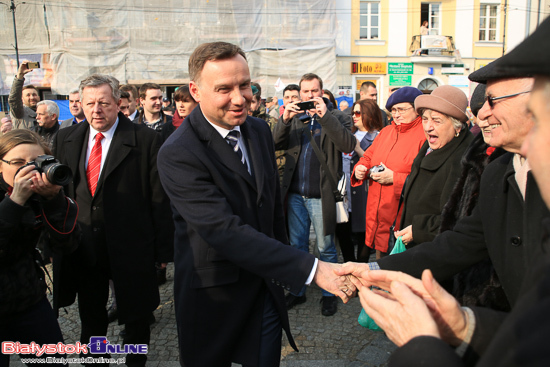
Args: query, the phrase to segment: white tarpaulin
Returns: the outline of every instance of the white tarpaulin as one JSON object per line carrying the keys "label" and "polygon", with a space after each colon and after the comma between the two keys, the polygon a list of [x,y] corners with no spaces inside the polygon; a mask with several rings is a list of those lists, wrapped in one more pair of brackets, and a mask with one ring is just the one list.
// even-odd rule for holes
{"label": "white tarpaulin", "polygon": [[[225,41],[239,44],[246,51],[253,80],[262,84],[264,96],[275,95],[275,82],[280,78],[284,84],[297,83],[303,73],[314,72],[320,75],[329,89],[334,89],[336,82],[335,30],[336,22],[334,0],[269,0],[173,0],[157,1],[141,0],[127,1],[96,0],[92,1],[76,0],[38,1],[26,0],[25,4],[16,1],[16,19],[20,54],[42,54],[52,67],[51,86],[54,93],[63,94],[76,87],[83,78],[92,73],[106,73],[114,76],[122,82],[151,80],[165,84],[188,79],[187,62],[192,51],[202,42]],[[0,42],[0,70],[5,89],[11,85],[13,74],[3,66],[10,55],[14,55],[14,41],[11,13],[6,10],[1,13]]]}

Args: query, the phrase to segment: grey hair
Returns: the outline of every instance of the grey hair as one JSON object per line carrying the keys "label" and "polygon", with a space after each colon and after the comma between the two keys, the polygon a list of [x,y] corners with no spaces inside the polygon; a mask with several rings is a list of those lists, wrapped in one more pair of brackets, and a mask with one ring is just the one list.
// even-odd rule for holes
{"label": "grey hair", "polygon": [[87,87],[97,87],[106,84],[110,86],[111,90],[112,96],[117,104],[120,98],[119,81],[115,78],[111,76],[102,74],[93,74],[81,81],[79,89],[80,96],[82,99],[84,89]]}
{"label": "grey hair", "polygon": [[70,89],[69,95],[75,94],[79,93],[80,95],[80,92],[79,88],[75,88],[71,90]]}
{"label": "grey hair", "polygon": [[[438,111],[437,110],[436,112],[440,113],[450,119],[454,129],[461,131],[465,128],[466,128],[466,124],[451,116],[445,114]],[[429,108],[421,108],[417,111],[420,116],[422,116],[423,115],[425,111],[429,110],[431,111],[435,111]]]}
{"label": "grey hair", "polygon": [[53,101],[49,100],[44,100],[37,103],[37,107],[43,105],[47,106],[46,107],[46,110],[49,116],[53,115],[54,113],[58,118],[59,116],[59,108],[57,104]]}

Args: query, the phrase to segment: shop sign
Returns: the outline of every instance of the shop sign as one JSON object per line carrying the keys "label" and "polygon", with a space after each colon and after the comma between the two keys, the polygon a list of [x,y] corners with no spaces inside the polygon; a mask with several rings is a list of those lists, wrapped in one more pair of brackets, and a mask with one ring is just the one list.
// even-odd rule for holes
{"label": "shop sign", "polygon": [[386,63],[382,62],[352,62],[351,65],[351,74],[386,74]]}
{"label": "shop sign", "polygon": [[412,75],[389,75],[389,85],[392,86],[411,86],[412,84]]}
{"label": "shop sign", "polygon": [[414,74],[413,71],[413,63],[388,63],[388,74]]}

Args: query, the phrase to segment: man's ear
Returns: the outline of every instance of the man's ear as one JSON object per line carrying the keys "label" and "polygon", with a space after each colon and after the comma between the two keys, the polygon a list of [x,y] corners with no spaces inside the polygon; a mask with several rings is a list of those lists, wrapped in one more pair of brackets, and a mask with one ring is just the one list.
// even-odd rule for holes
{"label": "man's ear", "polygon": [[190,93],[194,100],[198,103],[200,103],[200,89],[198,85],[195,81],[190,81],[189,88]]}

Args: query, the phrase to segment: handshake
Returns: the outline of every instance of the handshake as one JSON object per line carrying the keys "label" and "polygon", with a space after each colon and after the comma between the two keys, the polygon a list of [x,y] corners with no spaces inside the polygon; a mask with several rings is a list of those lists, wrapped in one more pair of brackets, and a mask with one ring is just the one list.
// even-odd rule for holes
{"label": "handshake", "polygon": [[[442,339],[452,346],[458,346],[466,339],[469,329],[469,315],[460,305],[455,298],[443,289],[435,280],[430,270],[424,270],[421,280],[401,272],[380,270],[370,270],[367,263],[355,263],[335,264],[319,261],[314,280],[320,287],[340,297],[346,303],[359,292],[360,301],[365,311],[386,333],[389,339],[393,341],[397,346],[402,346],[416,336],[431,336]],[[381,289],[370,290],[371,285]]]}

